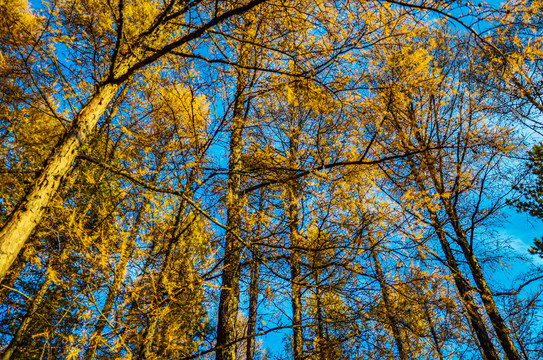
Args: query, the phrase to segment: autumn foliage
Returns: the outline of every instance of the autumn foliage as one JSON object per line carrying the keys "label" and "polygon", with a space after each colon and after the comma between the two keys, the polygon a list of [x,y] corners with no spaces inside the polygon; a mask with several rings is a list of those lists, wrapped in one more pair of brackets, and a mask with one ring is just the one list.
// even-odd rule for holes
{"label": "autumn foliage", "polygon": [[[538,262],[507,237],[507,220],[516,207],[541,219],[541,144],[528,153],[542,126],[542,3],[523,0],[498,4],[432,1],[218,0],[112,0],[50,1],[0,0],[0,359],[320,359],[542,359],[543,355]],[[532,253],[541,254],[541,241],[536,239]]]}

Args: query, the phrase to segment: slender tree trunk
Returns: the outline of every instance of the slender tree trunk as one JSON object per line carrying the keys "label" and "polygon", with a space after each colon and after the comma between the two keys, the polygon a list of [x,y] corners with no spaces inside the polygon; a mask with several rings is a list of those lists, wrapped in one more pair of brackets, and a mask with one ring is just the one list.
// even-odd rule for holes
{"label": "slender tree trunk", "polygon": [[107,296],[101,311],[99,319],[96,321],[92,335],[87,349],[83,357],[84,360],[90,360],[94,359],[97,350],[100,344],[101,336],[113,307],[116,298],[119,292],[122,283],[124,279],[130,252],[133,246],[138,233],[139,228],[143,218],[148,201],[146,197],[138,210],[137,215],[128,238],[121,243],[118,265],[115,271],[114,280],[110,287],[109,287]]}
{"label": "slender tree trunk", "polygon": [[249,291],[249,307],[247,329],[247,334],[246,359],[249,360],[254,360],[255,344],[255,337],[254,339],[256,325],[257,311],[258,300],[259,286],[259,278],[260,266],[259,261],[256,255],[258,250],[255,247],[251,267],[251,277]]}
{"label": "slender tree trunk", "polygon": [[[150,357],[152,350],[153,341],[161,316],[161,309],[159,308],[160,300],[159,300],[164,290],[167,272],[172,265],[177,244],[180,237],[189,226],[189,224],[184,224],[184,218],[183,214],[187,206],[186,201],[181,201],[176,217],[173,231],[160,272],[159,278],[157,282],[157,296],[154,308],[151,316],[151,320],[144,333],[144,338],[139,350],[138,359],[142,360]],[[190,184],[186,186],[185,195],[190,188]]]}
{"label": "slender tree trunk", "polygon": [[0,303],[5,303],[11,291],[10,288],[13,288],[15,283],[19,277],[25,266],[35,252],[35,248],[32,244],[28,244],[23,251],[19,253],[15,262],[4,278],[0,284],[0,296],[1,300]]}
{"label": "slender tree trunk", "polygon": [[52,273],[52,266],[51,260],[47,267],[45,278],[38,291],[34,296],[20,325],[19,326],[10,342],[3,351],[1,359],[4,360],[9,360],[13,354],[19,343],[26,332],[33,318],[36,311],[41,305],[47,291],[51,283],[53,278]]}
{"label": "slender tree trunk", "polygon": [[[482,352],[487,360],[499,360],[497,353],[491,340],[479,310],[471,295],[470,284],[463,276],[454,257],[451,247],[446,238],[446,234],[440,223],[435,210],[433,210],[433,204],[427,203],[426,206],[429,213],[432,225],[435,231],[446,259],[447,264],[452,275],[461,300],[469,320],[478,340]],[[429,203],[429,196],[420,174],[421,170],[420,165],[416,164],[413,160],[408,158],[409,165],[417,172],[415,175],[415,183],[425,198]],[[401,125],[396,121],[395,125],[401,136],[403,146],[406,148],[411,148],[411,142],[404,132]],[[426,146],[418,130],[415,135],[420,146]],[[433,178],[434,184],[436,179]],[[414,117],[414,114],[409,115]]]}
{"label": "slender tree trunk", "polygon": [[[451,247],[446,238],[445,232],[440,223],[436,213],[431,204],[427,204],[427,209],[430,215],[430,219],[444,253],[447,264],[452,275],[461,300],[469,320],[478,340],[481,350],[487,360],[499,360],[499,358],[487,330],[482,317],[479,312],[478,308],[471,295],[470,286],[468,281],[463,276],[454,257]],[[425,198],[428,198],[427,191],[418,174],[416,176],[416,183]],[[411,162],[411,166],[417,168],[415,163]]]}
{"label": "slender tree trunk", "polygon": [[[244,112],[245,108],[246,74],[245,69],[239,69],[238,72],[232,119],[230,130],[230,149],[228,169],[228,186],[226,207],[227,211],[227,229],[225,239],[222,279],[218,313],[216,360],[235,360],[235,354],[236,346],[231,344],[235,342],[237,335],[236,326],[239,298],[239,287],[241,252],[241,244],[239,240],[241,233],[241,215],[242,209],[240,192],[241,188],[241,174],[242,168],[241,157],[243,146],[243,131],[245,123]],[[238,60],[239,64],[246,64],[246,47],[242,44]]]}
{"label": "slender tree trunk", "polygon": [[[301,277],[299,253],[295,248],[290,251],[290,264],[291,286],[292,323],[293,327],[293,356],[294,360],[303,360],[303,344],[302,321],[301,284],[300,286]],[[298,223],[297,212],[297,206],[289,205],[289,218],[291,235],[290,236],[290,242],[291,246],[296,246],[297,242],[297,227]]]}
{"label": "slender tree trunk", "polygon": [[469,244],[465,233],[458,219],[456,211],[448,199],[441,197],[445,205],[445,209],[450,220],[456,235],[458,243],[462,251],[470,269],[476,285],[479,292],[487,314],[497,335],[498,339],[504,350],[509,360],[522,360],[510,336],[508,328],[498,310],[491,293],[490,289],[487,284],[478,261],[473,252]]}
{"label": "slender tree trunk", "polygon": [[431,317],[430,310],[426,301],[426,299],[424,299],[422,305],[425,319],[428,324],[429,329],[437,356],[440,360],[444,360],[441,344],[433,321]]}
{"label": "slender tree trunk", "polygon": [[222,280],[218,317],[217,336],[217,344],[219,348],[216,354],[216,360],[235,360],[235,346],[226,346],[236,340],[236,325],[239,297],[239,286],[241,251],[241,245],[238,239],[241,234],[241,205],[240,201],[241,177],[241,165],[242,133],[243,129],[242,114],[243,104],[240,93],[238,97],[231,130],[227,209],[227,230],[225,240]]}
{"label": "slender tree trunk", "polygon": [[[435,189],[440,196],[440,200],[444,206],[447,215],[456,235],[457,241],[469,266],[470,270],[478,289],[487,314],[495,331],[499,341],[509,360],[521,360],[509,333],[508,329],[496,306],[489,288],[485,280],[481,269],[477,259],[473,253],[468,241],[464,230],[460,222],[455,208],[450,199],[450,195],[445,195],[445,190],[437,172],[436,167],[438,160],[433,157],[432,154],[427,152],[424,159]],[[417,141],[420,146],[427,146],[427,143],[418,130],[415,134]]]}
{"label": "slender tree trunk", "polygon": [[462,276],[449,244],[446,239],[445,233],[444,231],[437,221],[435,214],[432,214],[432,223],[446,258],[447,264],[453,276],[454,281],[467,314],[469,320],[478,340],[483,353],[487,360],[498,360],[500,359],[493,345],[481,315],[470,293],[470,286],[466,279]]}
{"label": "slender tree trunk", "polygon": [[528,354],[527,350],[524,345],[522,340],[518,333],[515,330],[515,337],[519,345],[519,347],[521,351],[522,356],[524,360],[530,360],[530,356]]}
{"label": "slender tree trunk", "polygon": [[[313,268],[314,275],[315,293],[316,306],[317,316],[317,352],[319,360],[327,360],[327,357],[330,344],[327,344],[326,339],[324,332],[324,317],[322,309],[322,301],[320,287],[320,274],[318,268]],[[314,258],[316,258],[319,256],[315,253]]]}
{"label": "slender tree trunk", "polygon": [[75,160],[81,148],[86,141],[89,135],[95,128],[99,119],[117,92],[119,85],[113,84],[106,84],[97,88],[75,118],[70,129],[62,138],[49,157],[41,173],[34,183],[30,191],[25,195],[20,203],[10,215],[0,230],[0,281],[4,278],[12,264],[35,228],[40,221],[49,203],[56,193],[64,177],[72,167]]}
{"label": "slender tree trunk", "polygon": [[[131,249],[133,248],[146,208],[149,203],[149,198],[145,196],[138,210],[128,238],[121,243],[118,264],[117,268],[115,269],[114,280],[110,287],[100,314],[99,318],[96,322],[94,328],[89,344],[82,360],[93,360],[100,343],[101,336],[113,307],[114,303],[124,279],[127,266]],[[160,170],[165,160],[164,157],[160,157],[157,170],[153,175],[151,181],[154,184],[158,178]]]}
{"label": "slender tree trunk", "polygon": [[[144,335],[138,356],[139,360],[147,359],[151,356],[153,341],[158,325],[158,323],[161,317],[160,313],[162,309],[159,308],[158,298],[150,315],[151,319],[145,330]],[[173,238],[168,245],[166,256],[159,276],[157,290],[157,297],[160,297],[162,292],[162,284],[164,280],[165,273],[171,265],[175,248],[175,240]]]}
{"label": "slender tree trunk", "polygon": [[[260,271],[259,250],[258,245],[252,244],[252,251],[253,253],[252,258],[249,291],[249,306],[247,326],[246,360],[254,360],[255,344],[255,338],[254,338],[256,326],[257,311],[259,288],[259,275]],[[257,222],[255,236],[256,241],[260,240],[261,236],[261,224],[263,195],[261,191],[260,195],[259,208],[257,218]]]}
{"label": "slender tree trunk", "polygon": [[[294,179],[288,183],[288,209],[289,243],[291,247],[290,256],[291,294],[293,337],[293,356],[294,360],[303,360],[303,341],[302,322],[301,279],[301,275],[299,251],[296,247],[299,245],[299,203],[299,187],[298,180]],[[299,136],[299,130],[297,127],[290,136],[288,167],[292,169],[297,167],[297,155]]]}
{"label": "slender tree trunk", "polygon": [[153,310],[157,312],[150,315],[152,316],[151,321],[147,327],[145,331],[144,339],[142,345],[141,350],[139,354],[138,359],[142,360],[144,359],[148,359],[151,354],[153,341],[157,328],[160,318],[159,314],[160,310],[158,308]]}
{"label": "slender tree trunk", "polygon": [[385,307],[385,313],[388,321],[391,327],[392,332],[400,360],[408,360],[407,354],[405,350],[400,330],[396,316],[393,309],[390,297],[390,293],[379,261],[378,256],[375,250],[376,249],[372,249],[371,254],[374,263],[377,279],[383,296],[383,300]]}

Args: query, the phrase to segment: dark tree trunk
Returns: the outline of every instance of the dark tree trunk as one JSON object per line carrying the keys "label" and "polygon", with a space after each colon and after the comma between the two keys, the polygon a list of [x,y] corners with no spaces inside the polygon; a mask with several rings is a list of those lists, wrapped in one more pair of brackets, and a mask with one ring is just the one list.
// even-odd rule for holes
{"label": "dark tree trunk", "polygon": [[[241,215],[242,209],[240,196],[241,186],[241,172],[242,168],[241,157],[243,146],[243,138],[245,99],[244,95],[246,83],[244,70],[240,70],[238,75],[230,135],[230,149],[228,174],[227,211],[227,229],[225,239],[221,293],[219,302],[216,347],[217,345],[216,360],[235,360],[235,342],[237,337],[236,326],[239,298],[239,287],[241,252],[241,244],[239,240],[241,233]],[[244,51],[242,47],[239,61],[243,62]]]}
{"label": "dark tree trunk", "polygon": [[394,340],[398,353],[400,360],[408,360],[407,354],[405,350],[399,326],[396,315],[391,302],[390,296],[390,292],[380,264],[376,250],[372,249],[371,253],[375,268],[376,275],[381,291],[385,308],[385,314],[391,328]]}
{"label": "dark tree trunk", "polygon": [[9,360],[23,337],[27,331],[30,324],[37,310],[41,305],[49,287],[53,279],[53,273],[51,260],[47,267],[45,278],[38,291],[34,296],[27,310],[25,315],[15,333],[9,344],[7,345],[2,354],[2,360]]}
{"label": "dark tree trunk", "polygon": [[[256,244],[252,244],[252,256],[250,280],[249,291],[249,306],[247,326],[246,360],[254,360],[255,346],[255,340],[254,336],[256,332],[257,309],[258,303],[259,287],[260,259],[259,249]],[[257,218],[256,230],[254,238],[255,241],[259,241],[261,236],[261,224],[263,195],[261,191],[260,200]]]}

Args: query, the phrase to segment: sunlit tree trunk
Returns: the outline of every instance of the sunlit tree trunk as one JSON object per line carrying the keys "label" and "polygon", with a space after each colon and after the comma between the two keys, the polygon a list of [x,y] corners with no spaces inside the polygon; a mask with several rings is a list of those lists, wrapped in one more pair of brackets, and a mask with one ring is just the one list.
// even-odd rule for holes
{"label": "sunlit tree trunk", "polygon": [[82,108],[75,119],[69,131],[65,134],[48,159],[41,173],[30,190],[23,198],[17,207],[9,216],[0,231],[0,280],[2,280],[36,226],[40,221],[49,203],[56,193],[64,177],[72,167],[81,147],[95,127],[99,119],[117,92],[119,85],[113,84],[105,84],[94,91],[87,102]]}

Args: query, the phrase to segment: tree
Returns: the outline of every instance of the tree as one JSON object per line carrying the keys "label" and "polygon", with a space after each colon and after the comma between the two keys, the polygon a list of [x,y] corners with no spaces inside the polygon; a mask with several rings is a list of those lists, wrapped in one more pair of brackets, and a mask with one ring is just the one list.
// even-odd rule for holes
{"label": "tree", "polygon": [[[6,358],[94,360],[109,358],[168,359],[263,359],[269,357],[323,359],[527,358],[542,352],[536,335],[539,293],[520,292],[541,276],[537,275],[510,292],[490,271],[501,267],[503,241],[492,237],[511,187],[508,158],[522,147],[524,132],[516,129],[540,110],[539,34],[541,23],[537,4],[520,2],[517,10],[505,4],[498,9],[437,2],[411,3],[384,0],[346,2],[291,0],[276,3],[263,0],[215,1],[53,1],[37,12],[20,0],[0,0],[0,125],[0,271],[0,352]],[[513,202],[538,209],[539,185],[526,182]],[[284,353],[261,340],[269,334],[283,337]],[[475,34],[472,20],[481,21],[484,34]]]}
{"label": "tree", "polygon": [[[543,144],[539,143],[534,145],[528,153],[527,170],[531,173],[529,179],[533,181],[522,183],[514,186],[514,190],[518,191],[522,198],[515,198],[507,202],[514,206],[519,211],[527,212],[531,216],[541,219],[543,218]],[[541,239],[535,238],[534,241],[534,245],[529,249],[530,253],[538,256],[543,257],[543,243]]]}
{"label": "tree", "polygon": [[[445,253],[452,271],[462,276],[458,266],[454,266],[449,237],[459,246],[473,278],[487,314],[507,357],[511,359],[521,359],[511,338],[508,328],[496,305],[474,249],[477,227],[498,211],[504,199],[498,197],[491,201],[485,197],[488,179],[492,178],[496,187],[499,183],[499,179],[494,171],[504,154],[513,150],[511,130],[498,124],[491,126],[487,125],[489,115],[486,111],[484,94],[480,95],[471,89],[468,82],[465,91],[460,82],[456,85],[455,71],[462,71],[464,65],[471,72],[470,62],[460,65],[453,62],[443,62],[438,54],[434,53],[434,57],[427,60],[436,62],[445,69],[436,74],[429,70],[429,78],[425,86],[414,90],[405,87],[404,78],[391,84],[394,90],[388,93],[388,109],[392,125],[397,130],[399,144],[408,149],[418,149],[421,153],[406,159],[412,180],[418,188],[416,193],[423,198],[430,222],[438,234],[442,248]],[[489,337],[481,328],[479,340],[484,349],[492,349]],[[446,86],[459,86],[452,94],[463,94],[457,99],[450,99],[447,91],[443,92]],[[459,277],[457,284],[460,293],[467,293],[462,288],[470,285],[462,285]],[[482,204],[488,201],[490,205],[484,209]],[[436,88],[431,84],[435,80]],[[402,68],[403,64],[396,62]]]}
{"label": "tree", "polygon": [[[103,52],[94,55],[100,58],[111,58],[108,63],[100,65],[101,71],[89,86],[92,90],[86,100],[75,114],[69,129],[48,157],[43,169],[31,187],[4,223],[0,232],[0,280],[4,277],[28,238],[41,219],[46,208],[59,187],[62,180],[71,168],[82,147],[122,85],[126,83],[142,68],[157,61],[174,50],[180,48],[201,37],[210,29],[228,19],[244,13],[264,2],[264,0],[254,0],[237,7],[229,8],[217,3],[210,9],[205,8],[207,4],[191,4],[186,7],[176,3],[165,3],[162,8],[149,7],[144,3],[128,3],[120,2],[114,11],[104,4],[100,5],[91,2],[87,5],[104,17],[104,22],[96,24],[81,17],[73,17],[83,21],[81,30],[74,28],[79,24],[69,24],[70,18],[66,18],[67,24],[63,28],[74,33],[68,33],[69,45],[77,55],[80,50],[72,45],[86,45],[91,48],[98,48]],[[186,15],[201,10],[207,15],[201,23],[183,24],[185,31],[181,32],[169,31],[176,21]],[[108,46],[99,48],[92,34],[96,30],[108,35]],[[134,12],[142,23],[132,22],[128,18],[129,12]],[[65,4],[67,8],[61,8],[59,15],[63,16],[63,11],[71,11],[70,4]],[[109,27],[109,19],[113,20],[115,28]],[[85,10],[76,7],[75,12]],[[94,29],[102,26],[106,29]],[[153,48],[148,47],[152,42]],[[69,39],[73,36],[75,40]]]}

